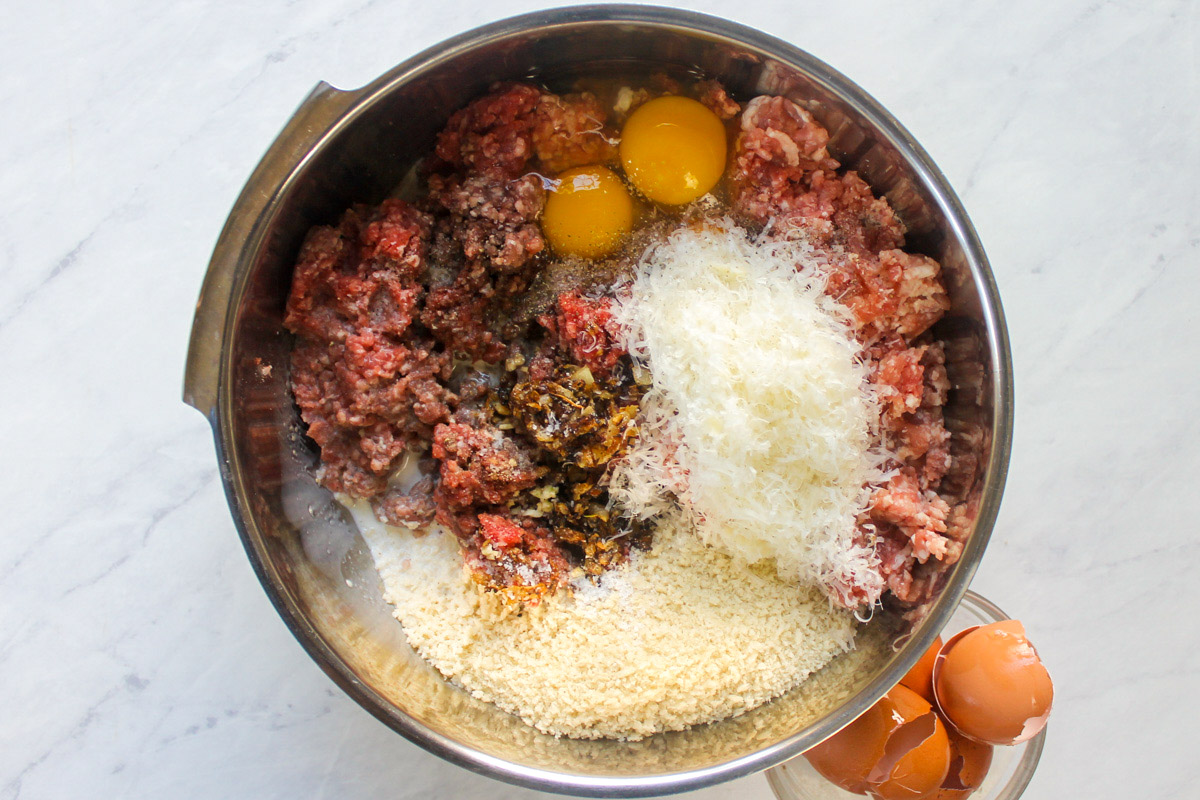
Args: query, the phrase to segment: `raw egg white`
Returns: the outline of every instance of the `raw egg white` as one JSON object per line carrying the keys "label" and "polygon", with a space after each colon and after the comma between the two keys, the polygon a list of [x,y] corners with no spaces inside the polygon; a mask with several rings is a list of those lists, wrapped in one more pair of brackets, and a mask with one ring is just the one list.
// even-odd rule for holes
{"label": "raw egg white", "polygon": [[577,256],[590,259],[606,256],[617,248],[632,228],[634,220],[633,201],[624,183],[615,173],[603,166],[587,166],[566,171],[560,174],[547,200],[541,219],[542,230],[554,252],[561,256]]}
{"label": "raw egg white", "polygon": [[649,101],[634,111],[624,125],[619,149],[623,168],[635,188],[650,200],[669,205],[681,205],[701,197],[715,186],[724,172],[727,146],[724,125],[714,113],[696,100],[678,96],[666,96]]}
{"label": "raw egg white", "polygon": [[979,627],[951,640],[938,655],[934,670],[934,687],[936,702],[947,721],[966,737],[983,743],[1005,745],[1016,744],[1030,739],[1043,728],[1050,712],[1053,698],[1053,686],[1049,675],[1019,621],[1008,620]]}

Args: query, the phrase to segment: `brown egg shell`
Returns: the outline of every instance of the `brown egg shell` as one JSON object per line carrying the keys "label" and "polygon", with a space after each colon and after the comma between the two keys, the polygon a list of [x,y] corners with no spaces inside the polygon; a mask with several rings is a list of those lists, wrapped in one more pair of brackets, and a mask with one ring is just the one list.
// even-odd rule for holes
{"label": "brown egg shell", "polygon": [[950,740],[951,758],[947,775],[939,789],[925,800],[965,800],[976,792],[982,784],[991,766],[993,751],[993,746],[976,742],[965,737],[943,719]]}
{"label": "brown egg shell", "polygon": [[835,785],[853,794],[865,794],[868,787],[866,777],[883,754],[887,739],[898,725],[892,720],[889,707],[884,707],[882,699],[839,731],[805,752],[804,756],[816,772]]}
{"label": "brown egg shell", "polygon": [[915,691],[932,704],[934,700],[933,693],[933,680],[932,676],[933,664],[944,645],[942,637],[938,635],[934,642],[898,683]]}
{"label": "brown egg shell", "polygon": [[[958,727],[943,706],[937,692],[943,665],[948,654],[958,642],[985,625],[975,625],[964,629],[946,641],[934,661],[932,676],[934,691],[933,705],[948,727],[966,739],[984,745],[1014,745],[1022,743],[1034,737],[1044,728],[1052,707],[1052,702],[1040,717],[1029,721],[1032,725],[1028,725],[1024,733],[1010,741],[1002,742],[990,742],[974,736]],[[1011,622],[1016,620],[1002,620],[1002,622]]]}
{"label": "brown egg shell", "polygon": [[977,790],[973,789],[949,789],[943,787],[924,800],[964,800],[972,795]]}
{"label": "brown egg shell", "polygon": [[[879,784],[890,781],[894,767],[906,756],[933,736],[933,732],[898,752],[892,739],[903,730],[910,730],[915,722],[937,717],[932,704],[918,693],[907,687],[898,685],[869,709],[837,733],[805,752],[805,756],[815,771],[830,782],[851,793],[878,795]],[[946,770],[950,759],[948,738],[949,730],[938,720],[933,728],[941,728],[941,737],[946,740]],[[888,759],[887,769],[880,771],[880,764]],[[934,785],[941,782],[944,776],[943,770]]]}
{"label": "brown egg shell", "polygon": [[951,758],[949,770],[941,788],[948,791],[973,791],[981,786],[990,768],[993,757],[993,746],[977,742],[967,738],[947,723],[951,749]]}
{"label": "brown egg shell", "polygon": [[[884,755],[868,777],[871,784],[868,794],[880,800],[906,800],[928,797],[944,783],[951,761],[951,753],[948,730],[931,706],[926,703],[927,711],[906,721],[892,732],[886,745]],[[909,692],[924,703],[924,699],[906,687],[900,687]]]}
{"label": "brown egg shell", "polygon": [[982,626],[976,625],[964,629],[945,641],[934,660],[931,677],[932,686],[934,686],[932,704],[949,728],[959,733],[947,716],[937,697],[936,687],[940,678],[941,668],[947,654],[952,647],[965,636]]}

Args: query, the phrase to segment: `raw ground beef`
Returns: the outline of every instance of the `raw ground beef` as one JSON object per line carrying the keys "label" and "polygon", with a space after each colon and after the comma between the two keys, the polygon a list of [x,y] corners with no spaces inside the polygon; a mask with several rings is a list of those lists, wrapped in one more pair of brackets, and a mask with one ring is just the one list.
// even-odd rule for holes
{"label": "raw ground beef", "polygon": [[374,513],[380,520],[392,525],[417,529],[434,521],[437,509],[433,495],[436,483],[432,476],[427,475],[407,489],[396,486],[389,486],[383,493],[372,498],[371,503]]}
{"label": "raw ground beef", "polygon": [[520,491],[536,485],[539,474],[531,458],[512,437],[507,437],[499,430],[485,424],[476,427],[458,422],[439,425],[434,432],[432,456],[440,462],[440,482],[435,493],[439,506],[447,515],[445,524],[453,524],[450,515],[484,505],[504,505]]}
{"label": "raw ground beef", "polygon": [[[549,260],[539,221],[550,177],[574,166],[617,162],[617,122],[652,97],[685,92],[678,80],[659,74],[640,87],[556,95],[527,84],[502,84],[451,116],[424,171],[428,192],[414,205],[398,200],[348,210],[337,225],[314,227],[299,252],[284,324],[297,337],[292,353],[292,390],[310,437],[322,452],[317,477],[330,490],[369,499],[382,521],[417,528],[436,520],[456,533],[476,581],[521,603],[535,603],[578,569],[593,575],[625,558],[631,546],[648,543],[648,530],[608,513],[603,477],[608,464],[629,440],[641,393],[603,291],[563,285],[534,310],[516,311]],[[828,266],[827,292],[850,310],[879,394],[881,442],[895,457],[887,484],[877,488],[859,522],[858,537],[874,547],[878,562],[875,578],[834,587],[835,598],[848,608],[877,600],[880,584],[905,608],[917,608],[931,596],[945,567],[957,560],[971,523],[969,490],[978,475],[982,428],[942,417],[949,387],[945,362],[971,357],[971,342],[939,343],[927,331],[950,308],[937,261],[903,251],[905,228],[891,208],[853,171],[842,171],[827,150],[829,134],[804,108],[782,97],[756,97],[743,108],[715,81],[689,82],[688,92],[737,129],[727,178],[732,211],[747,225],[779,236],[803,235],[823,252]],[[416,478],[403,486],[388,480],[411,457],[420,462]]]}
{"label": "raw ground beef", "polygon": [[696,89],[699,101],[715,113],[721,120],[729,120],[738,116],[742,110],[741,106],[731,98],[721,83],[714,80],[703,80],[698,83]]}
{"label": "raw ground beef", "polygon": [[[330,490],[369,499],[378,518],[391,524],[419,527],[436,519],[456,533],[478,581],[521,602],[532,602],[563,583],[570,568],[614,564],[628,549],[627,531],[586,521],[591,505],[605,499],[594,486],[564,503],[546,505],[568,467],[562,461],[583,458],[587,464],[570,466],[573,481],[595,481],[604,468],[607,427],[547,449],[532,440],[504,403],[515,382],[528,381],[529,368],[520,357],[498,379],[479,368],[522,354],[515,342],[530,341],[546,373],[590,367],[615,390],[630,381],[616,366],[624,352],[615,347],[605,301],[565,292],[542,325],[513,317],[514,307],[544,264],[545,243],[538,221],[545,201],[545,177],[574,166],[615,161],[616,139],[603,104],[591,93],[555,95],[527,84],[503,84],[454,114],[438,137],[426,174],[427,191],[417,207],[398,200],[349,210],[337,226],[313,228],[301,249],[284,322],[296,338],[292,355],[292,390],[309,435],[322,451],[317,477]],[[423,456],[421,475],[409,486],[388,483],[407,458]],[[612,423],[618,427],[633,415],[626,410]],[[613,400],[596,407],[605,413],[616,407]],[[588,448],[585,458],[572,450],[574,444]]]}
{"label": "raw ground beef", "polygon": [[450,358],[435,342],[412,327],[413,316],[424,292],[421,279],[431,219],[404,202],[392,200],[374,209],[355,208],[347,212],[337,227],[319,227],[310,232],[301,250],[283,324],[298,337],[292,353],[292,390],[311,439],[321,448],[320,481],[332,490],[364,498],[379,494],[406,449],[428,439],[435,423],[447,418],[452,397],[443,384],[450,373]]}
{"label": "raw ground beef", "polygon": [[532,132],[535,112],[543,93],[534,87],[522,83],[498,88],[469,104],[454,114],[438,137],[435,149],[436,156],[452,168],[479,174],[494,174],[507,178],[515,178],[523,173],[533,154]]}
{"label": "raw ground beef", "polygon": [[488,321],[488,313],[495,295],[495,289],[485,264],[477,261],[462,264],[450,282],[431,286],[420,316],[421,321],[450,353],[494,364],[503,354],[506,347]]}
{"label": "raw ground beef", "polygon": [[544,205],[545,193],[541,180],[534,176],[501,180],[490,174],[453,174],[448,176],[434,175],[429,178],[430,198],[451,214],[456,223],[448,227],[448,234],[457,242],[467,260],[487,259],[498,271],[519,269],[546,247],[537,219]]}
{"label": "raw ground beef", "polygon": [[554,313],[539,317],[539,322],[548,332],[547,342],[560,349],[570,362],[588,367],[594,375],[609,376],[627,353],[619,343],[621,335],[610,310],[612,299],[606,297],[590,298],[574,291],[561,293],[557,298]]}

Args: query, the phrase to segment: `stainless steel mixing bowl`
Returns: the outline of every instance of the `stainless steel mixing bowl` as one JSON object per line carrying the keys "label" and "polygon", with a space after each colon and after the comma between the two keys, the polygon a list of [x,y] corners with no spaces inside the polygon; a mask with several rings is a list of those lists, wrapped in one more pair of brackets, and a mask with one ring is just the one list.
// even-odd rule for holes
{"label": "stainless steel mixing bowl", "polygon": [[[640,796],[698,788],[776,765],[827,737],[871,705],[912,665],[953,613],[981,558],[1000,503],[1010,445],[1012,394],[1008,344],[997,292],[982,247],[951,188],[921,148],[888,112],[849,80],[805,52],[755,30],[715,18],[671,9],[612,5],[560,9],[526,15],[477,29],[419,54],[359,91],[341,91],[320,83],[298,109],[251,176],[219,237],[199,299],[187,363],[184,398],[210,420],[229,505],[251,562],[276,609],[310,655],[342,689],[385,724],[428,750],[480,773],[534,788],[587,795]],[[377,202],[392,191],[452,112],[499,80],[526,79],[561,87],[580,75],[653,70],[718,77],[738,97],[780,93],[803,103],[830,130],[833,153],[887,196],[911,229],[910,246],[942,261],[954,307],[937,331],[952,342],[950,424],[981,465],[979,481],[968,492],[976,518],[974,533],[924,622],[896,641],[894,620],[882,613],[860,633],[859,646],[789,694],[738,718],[636,742],[555,740],[448,684],[412,653],[383,600],[370,558],[352,522],[310,476],[316,455],[305,439],[287,388],[290,339],[280,323],[297,249],[310,225],[333,222],[353,202]]]}

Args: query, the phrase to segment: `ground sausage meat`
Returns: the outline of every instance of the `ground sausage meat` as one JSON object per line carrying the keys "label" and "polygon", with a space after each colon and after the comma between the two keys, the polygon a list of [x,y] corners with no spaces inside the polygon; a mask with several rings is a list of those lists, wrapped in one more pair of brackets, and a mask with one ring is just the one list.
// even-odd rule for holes
{"label": "ground sausage meat", "polygon": [[782,97],[758,97],[749,103],[742,114],[740,131],[735,145],[734,166],[731,178],[734,210],[758,224],[764,224],[778,217],[799,219],[818,216],[827,203],[810,190],[808,176],[823,169],[836,169],[838,163],[827,153],[828,134],[804,108]]}
{"label": "ground sausage meat", "polygon": [[851,256],[833,259],[835,263],[830,272],[827,292],[853,312],[862,338],[868,343],[882,337],[891,338],[899,337],[911,341],[925,331],[948,310],[950,303],[940,277],[940,267],[936,261],[925,256],[909,254],[899,250],[887,250],[874,257]]}
{"label": "ground sausage meat", "polygon": [[750,102],[742,116],[741,133],[736,143],[733,184],[735,211],[754,222],[803,229],[816,240],[844,247],[851,252],[866,255],[903,246],[904,227],[885,199],[875,197],[868,185],[854,172],[837,173],[838,162],[827,154],[828,134],[804,108],[782,97],[760,97]]}
{"label": "ground sausage meat", "polygon": [[608,163],[617,159],[616,132],[606,128],[607,111],[593,94],[585,93],[562,96],[544,93],[539,101],[535,115],[532,139],[536,155],[543,168],[555,173],[579,166]]}

